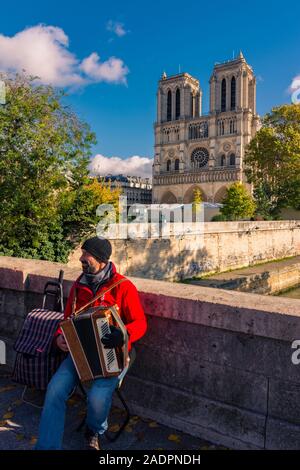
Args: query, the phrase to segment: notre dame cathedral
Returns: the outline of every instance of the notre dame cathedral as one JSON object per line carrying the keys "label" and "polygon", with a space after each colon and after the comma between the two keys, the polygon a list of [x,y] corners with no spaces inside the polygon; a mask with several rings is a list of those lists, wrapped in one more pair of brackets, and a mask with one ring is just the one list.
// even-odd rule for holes
{"label": "notre dame cathedral", "polygon": [[256,113],[256,80],[252,69],[247,63],[241,52],[238,57],[227,62],[215,65],[210,80],[210,113],[202,116],[202,91],[198,80],[187,73],[167,77],[165,72],[159,82],[157,97],[157,121],[155,125],[155,154],[153,168],[153,203],[189,203],[193,201],[195,187],[201,190],[203,201],[218,203],[226,193],[226,187],[236,181],[246,182],[243,167],[245,148],[260,126],[259,117]]}

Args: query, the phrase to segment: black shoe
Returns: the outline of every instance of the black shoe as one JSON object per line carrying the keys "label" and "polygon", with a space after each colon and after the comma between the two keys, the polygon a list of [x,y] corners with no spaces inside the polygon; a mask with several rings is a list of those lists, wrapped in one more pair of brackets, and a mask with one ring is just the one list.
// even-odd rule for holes
{"label": "black shoe", "polygon": [[87,427],[86,426],[85,434],[86,446],[86,450],[101,450],[99,437],[98,433],[95,433]]}

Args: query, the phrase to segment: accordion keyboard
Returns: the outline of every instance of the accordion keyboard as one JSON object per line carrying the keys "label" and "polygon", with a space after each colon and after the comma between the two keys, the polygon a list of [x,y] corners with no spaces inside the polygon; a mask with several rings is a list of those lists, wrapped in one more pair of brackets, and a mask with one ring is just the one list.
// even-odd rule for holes
{"label": "accordion keyboard", "polygon": [[[116,372],[120,371],[116,354],[115,349],[106,349],[103,347],[102,351],[103,353],[105,364],[107,371],[112,372]],[[109,322],[106,318],[98,318],[96,321],[98,333],[100,338],[100,342],[105,335],[110,333]]]}

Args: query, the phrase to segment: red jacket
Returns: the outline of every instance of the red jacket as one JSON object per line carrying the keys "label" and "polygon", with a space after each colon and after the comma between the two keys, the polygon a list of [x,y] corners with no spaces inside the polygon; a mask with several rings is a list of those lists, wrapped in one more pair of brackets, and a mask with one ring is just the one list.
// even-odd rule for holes
{"label": "red jacket", "polygon": [[[145,334],[147,327],[146,317],[140,302],[138,291],[132,282],[124,276],[116,272],[114,264],[112,262],[113,273],[112,277],[100,287],[96,294],[97,295],[108,288],[110,285],[123,278],[127,279],[105,294],[103,299],[101,296],[92,306],[110,306],[117,304],[120,310],[121,318],[125,325],[129,336],[128,349],[131,350],[131,344],[139,339]],[[92,291],[88,286],[79,283],[80,276],[74,283],[71,288],[64,313],[64,319],[68,318],[72,312],[72,304],[74,296],[75,286],[77,291],[76,311],[90,301],[94,296]],[[59,328],[55,335],[61,334],[62,330]]]}

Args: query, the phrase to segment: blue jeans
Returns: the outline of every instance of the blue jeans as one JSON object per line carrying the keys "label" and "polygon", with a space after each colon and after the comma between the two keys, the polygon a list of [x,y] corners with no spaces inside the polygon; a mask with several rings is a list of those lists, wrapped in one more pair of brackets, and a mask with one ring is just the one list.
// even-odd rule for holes
{"label": "blue jeans", "polygon": [[[77,372],[70,354],[66,357],[52,378],[48,385],[40,423],[38,439],[34,450],[60,450],[62,447],[66,407],[66,402],[73,389],[79,382],[79,378]],[[118,377],[111,377],[109,378],[98,378],[93,381],[91,387],[87,392],[87,415],[86,424],[93,432],[103,434],[107,428],[107,419],[111,405],[113,393],[118,383]]]}

